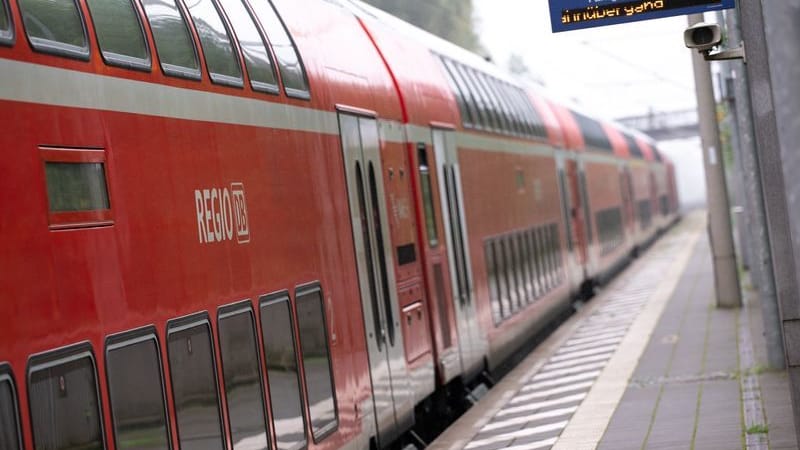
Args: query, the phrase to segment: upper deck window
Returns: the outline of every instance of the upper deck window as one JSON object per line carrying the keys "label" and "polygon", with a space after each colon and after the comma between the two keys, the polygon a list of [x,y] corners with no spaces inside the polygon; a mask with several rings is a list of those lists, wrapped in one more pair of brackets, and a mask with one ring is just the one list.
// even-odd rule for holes
{"label": "upper deck window", "polygon": [[88,0],[87,2],[94,26],[99,46],[103,57],[107,64],[137,69],[150,70],[150,57],[139,16],[130,0]]}
{"label": "upper deck window", "polygon": [[216,7],[211,0],[193,0],[186,2],[190,14],[194,23],[204,54],[207,67],[212,81],[216,83],[242,87],[242,74],[237,55],[234,51],[229,34]]}
{"label": "upper deck window", "polygon": [[86,32],[78,6],[74,0],[66,0],[55,2],[51,0],[20,0],[19,5],[28,38],[33,48],[38,51],[87,60],[90,54]]}
{"label": "upper deck window", "polygon": [[156,48],[162,69],[164,74],[199,80],[201,76],[198,58],[194,43],[182,14],[174,0],[142,0],[142,4],[153,34]]}
{"label": "upper deck window", "polygon": [[607,135],[599,122],[589,117],[577,112],[573,111],[573,115],[583,135],[587,147],[591,147],[597,150],[612,152],[613,149]]}
{"label": "upper deck window", "polygon": [[631,157],[638,159],[643,159],[643,154],[639,145],[634,138],[634,137],[629,134],[625,133],[624,137],[628,146]]}
{"label": "upper deck window", "polygon": [[13,31],[13,25],[11,21],[9,12],[7,2],[3,0],[0,0],[0,44],[12,44],[14,36]]}
{"label": "upper deck window", "polygon": [[481,118],[477,106],[477,101],[465,81],[455,67],[455,63],[448,59],[442,58],[445,68],[464,99],[465,105],[469,114],[461,117],[465,127],[469,128],[481,126],[480,125]]}
{"label": "upper deck window", "polygon": [[243,53],[246,67],[250,80],[251,87],[255,90],[278,93],[277,78],[272,58],[266,47],[265,40],[255,23],[251,14],[241,0],[221,0],[221,4],[230,21]]}
{"label": "upper deck window", "polygon": [[310,99],[308,80],[299,54],[285,26],[274,7],[271,1],[261,0],[251,2],[255,13],[268,36],[272,45],[278,64],[285,91],[288,96],[303,99]]}

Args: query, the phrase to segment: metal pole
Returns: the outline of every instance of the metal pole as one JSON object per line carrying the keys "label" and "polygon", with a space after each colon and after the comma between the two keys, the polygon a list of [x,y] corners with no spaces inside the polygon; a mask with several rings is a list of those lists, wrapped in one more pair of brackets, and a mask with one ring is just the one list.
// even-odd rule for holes
{"label": "metal pole", "polygon": [[[718,127],[717,126],[715,105],[710,67],[701,54],[693,51],[692,56],[699,116],[704,165],[705,169],[708,206],[709,237],[713,258],[717,303],[717,307],[741,307],[741,297],[732,234],[729,203],[727,193]],[[688,21],[690,26],[703,21],[703,14],[689,15]]]}
{"label": "metal pole", "polygon": [[[783,331],[786,360],[790,377],[795,429],[800,431],[800,345],[800,296],[798,296],[795,251],[791,233],[792,227],[788,207],[784,173],[784,164],[779,138],[770,70],[770,57],[767,45],[761,0],[746,0],[738,3],[741,14],[742,35],[748,57],[746,67],[749,83],[755,135],[758,151],[757,156],[761,177],[776,287]],[[795,149],[796,142],[790,142],[785,151],[797,153]],[[785,1],[794,8],[796,1]],[[781,2],[771,2],[775,6]],[[781,39],[780,44],[787,43]]]}
{"label": "metal pole", "polygon": [[[760,300],[769,367],[780,369],[785,368],[785,360],[780,317],[771,257],[763,196],[761,179],[754,140],[754,133],[750,101],[744,64],[738,61],[730,61],[734,85],[736,118],[738,122],[739,146],[741,153],[743,187],[745,191],[745,199],[749,209],[745,213],[749,220],[752,251],[751,275],[756,274],[758,293]],[[728,21],[728,46],[740,45],[741,37],[738,19],[738,10],[729,10],[727,15]]]}

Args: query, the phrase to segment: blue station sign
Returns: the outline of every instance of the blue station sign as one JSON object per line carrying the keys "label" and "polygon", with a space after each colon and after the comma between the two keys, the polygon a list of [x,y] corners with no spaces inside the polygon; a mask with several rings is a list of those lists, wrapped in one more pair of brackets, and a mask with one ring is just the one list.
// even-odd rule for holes
{"label": "blue station sign", "polygon": [[559,32],[646,20],[714,11],[735,8],[735,0],[549,0],[552,31]]}

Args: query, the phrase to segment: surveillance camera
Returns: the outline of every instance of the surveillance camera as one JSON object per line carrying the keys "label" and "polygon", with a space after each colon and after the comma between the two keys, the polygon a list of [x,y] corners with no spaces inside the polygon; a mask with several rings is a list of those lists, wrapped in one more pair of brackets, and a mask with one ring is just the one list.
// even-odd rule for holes
{"label": "surveillance camera", "polygon": [[691,26],[684,31],[684,41],[687,48],[696,49],[701,52],[707,52],[721,43],[722,37],[720,27],[716,24],[710,24],[701,22]]}

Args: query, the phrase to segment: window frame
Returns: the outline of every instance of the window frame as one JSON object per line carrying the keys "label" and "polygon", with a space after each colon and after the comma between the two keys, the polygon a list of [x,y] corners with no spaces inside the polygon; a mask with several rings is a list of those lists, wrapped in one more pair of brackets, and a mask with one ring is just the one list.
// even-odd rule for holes
{"label": "window frame", "polygon": [[231,34],[232,44],[235,42],[235,48],[241,56],[241,65],[243,73],[246,73],[252,90],[273,95],[279,95],[281,82],[275,56],[272,51],[270,42],[258,18],[249,3],[241,0],[233,0],[240,2],[247,13],[261,39],[270,63],[270,68],[273,74],[275,81],[274,85],[261,81],[253,80],[247,65],[247,60],[244,49],[241,44],[237,33],[235,24],[230,18],[231,14],[226,10],[221,0],[215,0],[218,9],[223,17],[223,21],[229,23],[229,33]]}
{"label": "window frame", "polygon": [[168,449],[172,450],[173,446],[172,441],[172,431],[170,423],[170,412],[168,407],[166,386],[161,344],[155,326],[148,326],[106,336],[104,348],[105,379],[108,398],[109,413],[111,420],[111,434],[115,444],[115,448],[120,448],[117,442],[117,432],[114,419],[114,409],[112,401],[110,377],[109,372],[107,369],[110,352],[116,350],[132,346],[143,342],[152,341],[155,343],[157,360],[161,385],[162,401],[167,435]]}
{"label": "window frame", "polygon": [[[86,44],[85,47],[82,47],[53,40],[37,37],[33,37],[29,34],[25,24],[23,9],[19,0],[17,0],[20,14],[22,18],[22,28],[31,48],[36,52],[74,59],[88,62],[91,57],[91,46],[86,20],[77,0],[71,0],[78,14]],[[13,16],[9,15],[9,19],[13,24]]]}
{"label": "window frame", "polygon": [[[313,428],[313,423],[310,424],[313,443],[318,444],[338,430],[340,424],[338,399],[336,393],[335,377],[330,343],[331,339],[330,329],[328,323],[327,313],[324,292],[319,281],[311,282],[295,287],[294,316],[299,321],[297,310],[298,298],[318,292],[320,301],[323,330],[325,337],[325,343],[328,356],[328,367],[330,379],[334,410],[334,421],[321,429],[318,434]],[[300,348],[299,359],[302,364],[303,374],[303,388],[307,394],[308,390],[307,379],[305,375],[305,361],[302,354],[302,336],[298,327],[297,334]],[[309,404],[308,411],[309,418],[311,419],[311,409]]]}
{"label": "window frame", "polygon": [[462,125],[466,128],[477,129],[483,129],[481,114],[478,109],[477,101],[473,93],[462,76],[456,68],[457,63],[444,57],[441,57],[445,70],[449,76],[453,81],[464,99],[464,103],[467,109],[468,117],[461,117],[462,121]]}
{"label": "window frame", "polygon": [[153,60],[150,47],[140,13],[134,0],[127,0],[131,6],[139,26],[139,28],[147,57],[143,59],[138,58],[103,50],[91,6],[87,0],[86,5],[89,17],[93,25],[94,35],[101,57],[106,65],[145,72],[151,72]]}
{"label": "window frame", "polygon": [[[276,292],[265,294],[260,296],[258,302],[258,312],[260,317],[263,308],[269,306],[286,302],[290,317],[289,323],[291,327],[292,340],[295,356],[295,363],[297,366],[297,382],[301,416],[303,424],[302,428],[304,441],[301,445],[293,448],[293,450],[299,450],[308,448],[308,428],[306,399],[304,389],[305,385],[302,381],[300,355],[298,349],[298,340],[295,313],[290,294],[288,290],[282,290]],[[264,348],[264,358],[263,363],[266,376],[265,379],[269,380],[270,373],[267,367],[266,348]],[[260,334],[259,338],[264,345],[263,322],[261,322],[259,330]],[[269,402],[270,411],[274,410],[272,393],[270,388]],[[270,425],[274,426],[275,417],[271,414],[270,421]],[[273,438],[277,441],[278,435],[277,430]]]}
{"label": "window frame", "polygon": [[22,433],[22,428],[19,404],[18,392],[12,368],[9,363],[3,361],[0,365],[0,384],[6,381],[8,382],[11,391],[12,403],[12,410],[15,416],[16,434],[18,446],[17,450],[24,450],[24,437]]}
{"label": "window frame", "polygon": [[109,204],[109,209],[98,210],[55,212],[50,210],[50,203],[49,194],[45,193],[48,207],[48,221],[50,230],[54,230],[110,226],[114,224],[113,203],[106,152],[104,148],[74,148],[48,147],[40,146],[39,151],[41,159],[45,189],[47,189],[46,163],[79,163],[102,164],[107,197]]}
{"label": "window frame", "polygon": [[214,385],[217,396],[217,411],[219,422],[221,442],[224,448],[227,438],[222,410],[222,395],[220,391],[217,357],[215,346],[214,331],[208,313],[205,311],[173,319],[167,321],[165,336],[166,341],[167,359],[169,366],[167,370],[170,382],[170,397],[173,407],[173,412],[172,416],[176,423],[174,434],[179,444],[181,443],[180,432],[178,421],[178,407],[175,396],[173,369],[171,363],[169,353],[169,343],[171,335],[199,326],[203,326],[207,327],[209,335],[209,344],[214,377]]}
{"label": "window frame", "polygon": [[32,375],[39,370],[48,369],[85,358],[89,359],[93,371],[98,418],[98,423],[100,439],[104,449],[108,447],[105,428],[105,421],[98,375],[97,362],[91,343],[87,340],[79,343],[29,356],[26,371],[26,381],[31,438],[35,448],[34,417],[32,391]]}
{"label": "window frame", "polygon": [[8,20],[9,26],[7,30],[0,30],[0,45],[9,46],[14,46],[16,39],[16,31],[14,19],[10,7],[8,0],[0,0],[0,7],[4,10]]}
{"label": "window frame", "polygon": [[222,371],[221,378],[224,394],[226,407],[224,413],[228,422],[227,431],[233,440],[233,431],[231,430],[230,409],[228,405],[228,395],[225,386],[225,373],[221,330],[223,319],[229,318],[242,314],[249,314],[251,321],[256,354],[255,354],[259,379],[258,384],[261,391],[261,404],[264,420],[264,428],[266,435],[267,449],[272,450],[274,447],[272,443],[273,434],[270,428],[270,424],[272,420],[271,410],[268,408],[267,401],[269,397],[267,393],[265,370],[260,341],[263,340],[259,335],[260,330],[252,303],[249,298],[234,303],[221,306],[217,309],[217,344],[219,348],[220,363]]}
{"label": "window frame", "polygon": [[202,81],[202,66],[197,42],[195,36],[188,20],[182,4],[179,0],[173,0],[191,43],[193,52],[198,68],[195,69],[164,62],[162,58],[150,18],[143,0],[140,0],[143,14],[149,30],[149,34],[152,39],[152,44],[159,63],[162,73],[166,76],[197,81]]}
{"label": "window frame", "polygon": [[[290,32],[282,16],[274,4],[272,0],[259,0],[265,2],[272,11],[283,30],[283,32],[287,37],[291,46],[296,54],[301,73],[305,82],[306,90],[289,87],[283,82],[283,74],[281,70],[281,62],[275,53],[271,40],[267,39],[266,43],[270,46],[268,50],[272,53],[275,59],[277,71],[279,75],[279,81],[286,96],[291,98],[309,101],[311,100],[311,85],[305,63],[294,38]],[[264,36],[268,37],[270,33],[265,29],[266,25],[260,20],[260,16],[252,7],[252,0],[248,0],[249,5],[256,18],[256,23],[261,29]]]}
{"label": "window frame", "polygon": [[202,61],[205,66],[205,70],[213,84],[230,87],[239,88],[244,88],[244,79],[245,69],[241,61],[239,44],[235,39],[228,21],[228,17],[224,15],[223,10],[215,0],[208,0],[216,12],[226,32],[231,50],[231,55],[239,69],[240,77],[235,77],[214,72],[210,68],[209,61],[206,50],[203,44],[203,39],[195,21],[195,17],[192,13],[190,8],[185,0],[176,0],[182,4],[186,11],[188,21],[187,24],[194,32],[190,31],[190,35],[195,43],[195,51],[203,55]]}

